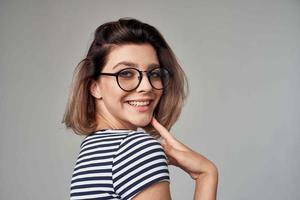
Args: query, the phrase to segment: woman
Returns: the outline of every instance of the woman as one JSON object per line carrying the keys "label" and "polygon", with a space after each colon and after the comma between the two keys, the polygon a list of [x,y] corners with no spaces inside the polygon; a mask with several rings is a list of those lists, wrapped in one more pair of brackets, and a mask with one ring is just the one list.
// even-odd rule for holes
{"label": "woman", "polygon": [[150,25],[134,19],[124,18],[117,21],[106,23],[98,27],[95,32],[94,39],[85,58],[81,61],[74,72],[73,83],[63,121],[67,128],[71,128],[76,134],[87,135],[81,145],[81,149],[74,169],[71,186],[71,199],[131,199],[144,200],[153,199],[162,200],[171,199],[169,184],[169,175],[168,164],[179,167],[188,173],[195,182],[195,190],[194,199],[209,200],[216,199],[218,176],[218,171],[215,165],[203,156],[184,145],[171,135],[169,131],[179,116],[186,94],[186,78],[171,49],[157,29]]}

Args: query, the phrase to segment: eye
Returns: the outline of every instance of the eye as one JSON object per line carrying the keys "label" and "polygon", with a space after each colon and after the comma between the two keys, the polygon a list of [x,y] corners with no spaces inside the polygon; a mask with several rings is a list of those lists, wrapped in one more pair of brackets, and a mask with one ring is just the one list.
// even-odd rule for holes
{"label": "eye", "polygon": [[121,71],[120,71],[118,75],[120,78],[131,78],[135,76],[135,71],[131,69],[125,69]]}
{"label": "eye", "polygon": [[160,69],[156,69],[150,72],[150,76],[153,78],[161,78],[161,70]]}

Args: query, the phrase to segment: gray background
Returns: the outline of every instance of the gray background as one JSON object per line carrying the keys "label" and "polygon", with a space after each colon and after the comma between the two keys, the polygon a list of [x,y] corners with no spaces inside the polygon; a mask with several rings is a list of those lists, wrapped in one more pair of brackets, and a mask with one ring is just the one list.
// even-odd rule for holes
{"label": "gray background", "polygon": [[[210,159],[217,165],[220,172],[218,194],[218,200],[286,199],[293,200],[300,199],[299,184],[300,154],[300,111],[299,107],[300,97],[300,2],[291,0],[213,1],[139,1],[42,1],[34,0],[22,1],[2,0],[0,4],[0,113],[1,138],[0,143],[0,199],[24,200],[43,199],[69,199],[69,186],[72,172],[82,138],[65,129],[61,121],[74,68],[86,53],[93,36],[93,32],[100,24],[126,16],[133,17],[152,24],[160,30],[172,47],[188,76],[191,92],[180,119],[171,132],[181,141]],[[186,173],[179,169],[171,166],[171,191],[174,200],[192,199],[195,184]]]}

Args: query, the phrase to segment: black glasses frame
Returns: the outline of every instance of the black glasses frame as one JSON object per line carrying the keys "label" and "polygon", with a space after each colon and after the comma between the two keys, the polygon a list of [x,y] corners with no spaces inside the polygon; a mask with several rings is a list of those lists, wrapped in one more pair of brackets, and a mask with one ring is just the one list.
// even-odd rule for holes
{"label": "black glasses frame", "polygon": [[[166,87],[164,85],[162,86],[164,87],[159,89],[154,87],[152,83],[150,78],[151,74],[151,72],[159,68],[165,70],[168,74],[169,78],[171,77],[171,73],[165,68],[157,67],[147,71],[141,71],[135,68],[125,68],[115,73],[99,73],[99,75],[115,76],[116,78],[117,83],[119,87],[123,90],[127,92],[129,92],[133,91],[138,88],[143,78],[143,72],[147,74],[146,75],[152,87],[153,88],[157,90],[162,90]],[[119,75],[122,71],[132,69],[137,71],[139,74],[139,82],[136,87],[130,90],[125,90],[127,89],[122,88],[119,82]]]}

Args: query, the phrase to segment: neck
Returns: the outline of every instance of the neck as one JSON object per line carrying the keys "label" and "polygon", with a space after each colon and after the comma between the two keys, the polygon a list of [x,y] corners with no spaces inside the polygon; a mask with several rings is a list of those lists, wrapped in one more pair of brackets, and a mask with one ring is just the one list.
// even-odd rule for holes
{"label": "neck", "polygon": [[126,123],[117,119],[109,112],[104,104],[103,100],[98,100],[96,101],[96,105],[97,113],[96,111],[97,128],[98,130],[105,129],[122,129],[137,130],[137,127],[131,124]]}
{"label": "neck", "polygon": [[119,122],[116,120],[111,119],[98,112],[96,116],[97,120],[97,130],[106,129],[122,129],[137,130],[137,127],[129,126],[121,122]]}

